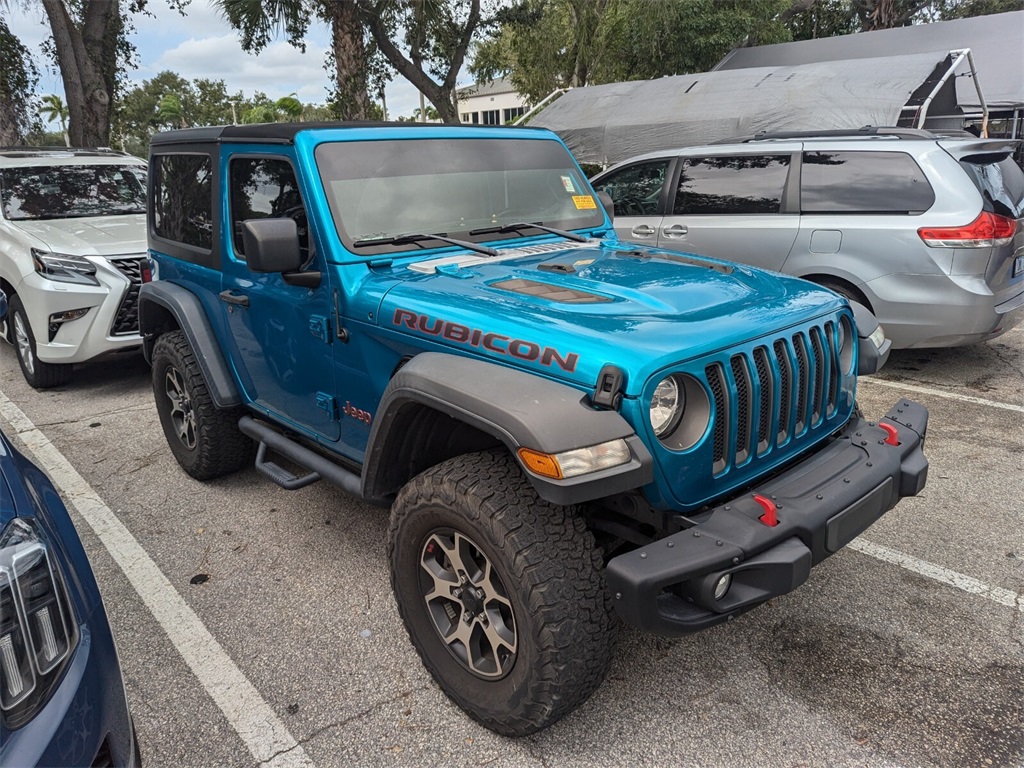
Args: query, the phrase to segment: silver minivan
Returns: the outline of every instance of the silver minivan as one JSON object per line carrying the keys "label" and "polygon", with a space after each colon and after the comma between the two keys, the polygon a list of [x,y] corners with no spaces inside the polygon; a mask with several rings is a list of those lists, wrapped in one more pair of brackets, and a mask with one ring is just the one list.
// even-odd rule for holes
{"label": "silver minivan", "polygon": [[868,306],[881,321],[895,348],[955,346],[990,340],[1024,320],[1024,173],[1011,157],[1017,142],[963,137],[949,138],[921,130],[872,128],[859,130],[763,134],[710,145],[651,153],[619,163],[591,179],[596,190],[606,192],[615,203],[615,229],[623,240],[743,262],[803,277]]}

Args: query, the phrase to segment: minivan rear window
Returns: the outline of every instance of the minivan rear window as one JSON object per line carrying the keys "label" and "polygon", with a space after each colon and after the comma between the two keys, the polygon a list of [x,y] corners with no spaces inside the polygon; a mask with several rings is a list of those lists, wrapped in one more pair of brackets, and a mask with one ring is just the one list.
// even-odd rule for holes
{"label": "minivan rear window", "polygon": [[984,210],[1013,218],[1024,218],[1024,171],[1008,156],[981,155],[961,159],[960,163],[982,196]]}
{"label": "minivan rear window", "polygon": [[921,169],[909,154],[898,152],[838,152],[817,151],[803,153],[801,192],[801,212],[806,213],[863,213],[918,214],[927,211],[935,202],[934,192]]}

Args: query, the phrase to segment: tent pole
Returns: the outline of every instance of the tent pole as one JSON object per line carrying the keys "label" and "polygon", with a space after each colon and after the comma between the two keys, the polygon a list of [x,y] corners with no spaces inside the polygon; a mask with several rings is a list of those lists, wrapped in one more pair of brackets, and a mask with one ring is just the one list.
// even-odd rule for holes
{"label": "tent pole", "polygon": [[931,102],[951,76],[962,61],[967,58],[972,78],[979,98],[982,110],[982,124],[981,137],[987,137],[988,115],[988,108],[981,90],[972,52],[970,48],[949,51],[949,55],[954,58],[946,72],[932,90],[920,107],[917,128],[923,129]]}

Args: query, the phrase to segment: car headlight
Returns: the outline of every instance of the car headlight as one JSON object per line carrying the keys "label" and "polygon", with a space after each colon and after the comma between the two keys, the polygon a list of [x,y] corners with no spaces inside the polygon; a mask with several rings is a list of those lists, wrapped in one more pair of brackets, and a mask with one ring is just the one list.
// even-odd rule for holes
{"label": "car headlight", "polygon": [[61,677],[62,672],[78,641],[77,627],[72,614],[63,581],[53,555],[38,525],[29,518],[14,518],[0,535],[0,685],[0,713],[6,728],[15,729],[27,723],[46,702]]}
{"label": "car headlight", "polygon": [[649,414],[649,419],[655,435],[660,438],[669,434],[678,425],[685,403],[685,398],[674,376],[669,376],[662,380],[655,389],[651,399]]}
{"label": "car headlight", "polygon": [[95,276],[96,270],[95,265],[83,257],[54,253],[32,248],[31,253],[36,272],[48,279],[56,281],[84,285],[101,285]]}

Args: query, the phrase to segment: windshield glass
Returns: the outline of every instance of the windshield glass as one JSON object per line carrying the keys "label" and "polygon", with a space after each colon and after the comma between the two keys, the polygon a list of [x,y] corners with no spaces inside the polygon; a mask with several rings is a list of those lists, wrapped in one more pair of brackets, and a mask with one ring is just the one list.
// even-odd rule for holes
{"label": "windshield glass", "polygon": [[0,203],[5,218],[10,220],[52,219],[146,213],[146,170],[143,166],[93,165],[12,167],[0,170]]}
{"label": "windshield glass", "polygon": [[342,142],[319,145],[316,160],[339,236],[350,251],[368,255],[442,246],[437,241],[373,243],[409,233],[440,234],[476,242],[515,238],[523,233],[493,231],[500,225],[525,221],[567,230],[602,226],[604,216],[589,185],[566,150],[554,140],[477,138]]}

